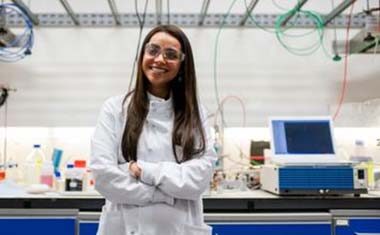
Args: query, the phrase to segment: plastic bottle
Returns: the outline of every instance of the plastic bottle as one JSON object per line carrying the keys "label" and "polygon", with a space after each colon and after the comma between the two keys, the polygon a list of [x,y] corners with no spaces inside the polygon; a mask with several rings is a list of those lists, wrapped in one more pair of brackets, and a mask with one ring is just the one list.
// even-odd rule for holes
{"label": "plastic bottle", "polygon": [[82,181],[82,191],[86,191],[87,189],[88,180],[86,166],[86,160],[75,160],[74,162],[74,166],[78,176],[82,176],[80,178]]}
{"label": "plastic bottle", "polygon": [[83,191],[83,175],[82,171],[75,168],[73,164],[68,164],[65,173],[65,191],[69,191],[67,192],[74,191]]}
{"label": "plastic bottle", "polygon": [[54,190],[57,192],[63,192],[65,189],[65,182],[62,177],[61,174],[61,172],[57,171],[55,171],[54,174]]}
{"label": "plastic bottle", "polygon": [[51,188],[53,187],[53,183],[54,169],[52,162],[48,161],[45,161],[42,166],[41,170],[40,179],[40,183],[43,184],[47,185]]}
{"label": "plastic bottle", "polygon": [[24,181],[26,185],[37,184],[40,182],[40,178],[42,165],[45,160],[46,159],[44,154],[41,149],[41,147],[39,144],[35,144],[32,151],[27,157],[24,166]]}
{"label": "plastic bottle", "polygon": [[58,170],[60,167],[60,163],[62,158],[63,152],[63,150],[55,148],[54,148],[52,156],[52,160],[55,171],[59,171]]}
{"label": "plastic bottle", "polygon": [[373,159],[365,145],[364,141],[360,140],[356,140],[355,143],[353,154],[351,155],[350,160],[357,164],[359,164],[364,167],[367,171],[367,180],[369,188],[373,188],[374,186],[374,166]]}

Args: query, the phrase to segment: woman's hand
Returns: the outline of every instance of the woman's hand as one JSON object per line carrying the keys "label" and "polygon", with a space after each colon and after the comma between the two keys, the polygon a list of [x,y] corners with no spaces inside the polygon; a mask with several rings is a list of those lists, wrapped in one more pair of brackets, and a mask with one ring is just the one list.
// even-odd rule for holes
{"label": "woman's hand", "polygon": [[132,175],[137,178],[139,178],[141,174],[141,169],[137,164],[137,162],[133,161],[132,160],[129,164],[129,170]]}

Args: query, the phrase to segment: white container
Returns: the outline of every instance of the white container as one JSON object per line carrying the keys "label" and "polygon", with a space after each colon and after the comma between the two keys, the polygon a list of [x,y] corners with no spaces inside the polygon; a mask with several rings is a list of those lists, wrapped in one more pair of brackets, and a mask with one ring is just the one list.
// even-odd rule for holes
{"label": "white container", "polygon": [[16,183],[20,183],[18,182],[22,179],[20,179],[20,171],[17,163],[16,163],[12,161],[7,163],[6,173],[6,177],[7,179],[12,181]]}
{"label": "white container", "polygon": [[39,184],[40,182],[40,178],[42,165],[46,158],[44,154],[41,149],[41,145],[35,144],[32,151],[26,158],[26,160],[24,164],[24,183],[27,185],[35,184]]}
{"label": "white container", "polygon": [[67,192],[74,191],[83,191],[84,185],[84,181],[83,183],[85,171],[83,169],[79,168],[74,168],[74,165],[70,164],[68,164],[65,173],[65,191],[69,191]]}

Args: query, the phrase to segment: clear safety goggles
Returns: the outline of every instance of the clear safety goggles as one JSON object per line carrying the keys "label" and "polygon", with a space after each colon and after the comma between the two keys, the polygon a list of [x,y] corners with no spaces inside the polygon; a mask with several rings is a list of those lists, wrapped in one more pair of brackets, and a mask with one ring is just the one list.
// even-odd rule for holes
{"label": "clear safety goggles", "polygon": [[185,57],[185,54],[180,51],[174,50],[176,49],[168,48],[162,49],[159,45],[152,43],[147,43],[145,47],[145,54],[154,57],[156,57],[162,54],[164,59],[168,61],[183,61]]}

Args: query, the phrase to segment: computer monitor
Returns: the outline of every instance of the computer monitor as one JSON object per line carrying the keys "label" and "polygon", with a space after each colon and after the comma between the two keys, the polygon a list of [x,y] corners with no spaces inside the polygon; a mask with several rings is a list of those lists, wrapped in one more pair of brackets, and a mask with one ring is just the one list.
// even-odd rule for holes
{"label": "computer monitor", "polygon": [[332,127],[332,121],[330,117],[272,117],[269,124],[271,135],[271,160],[273,163],[292,164],[321,163],[334,163],[339,161],[336,155]]}

